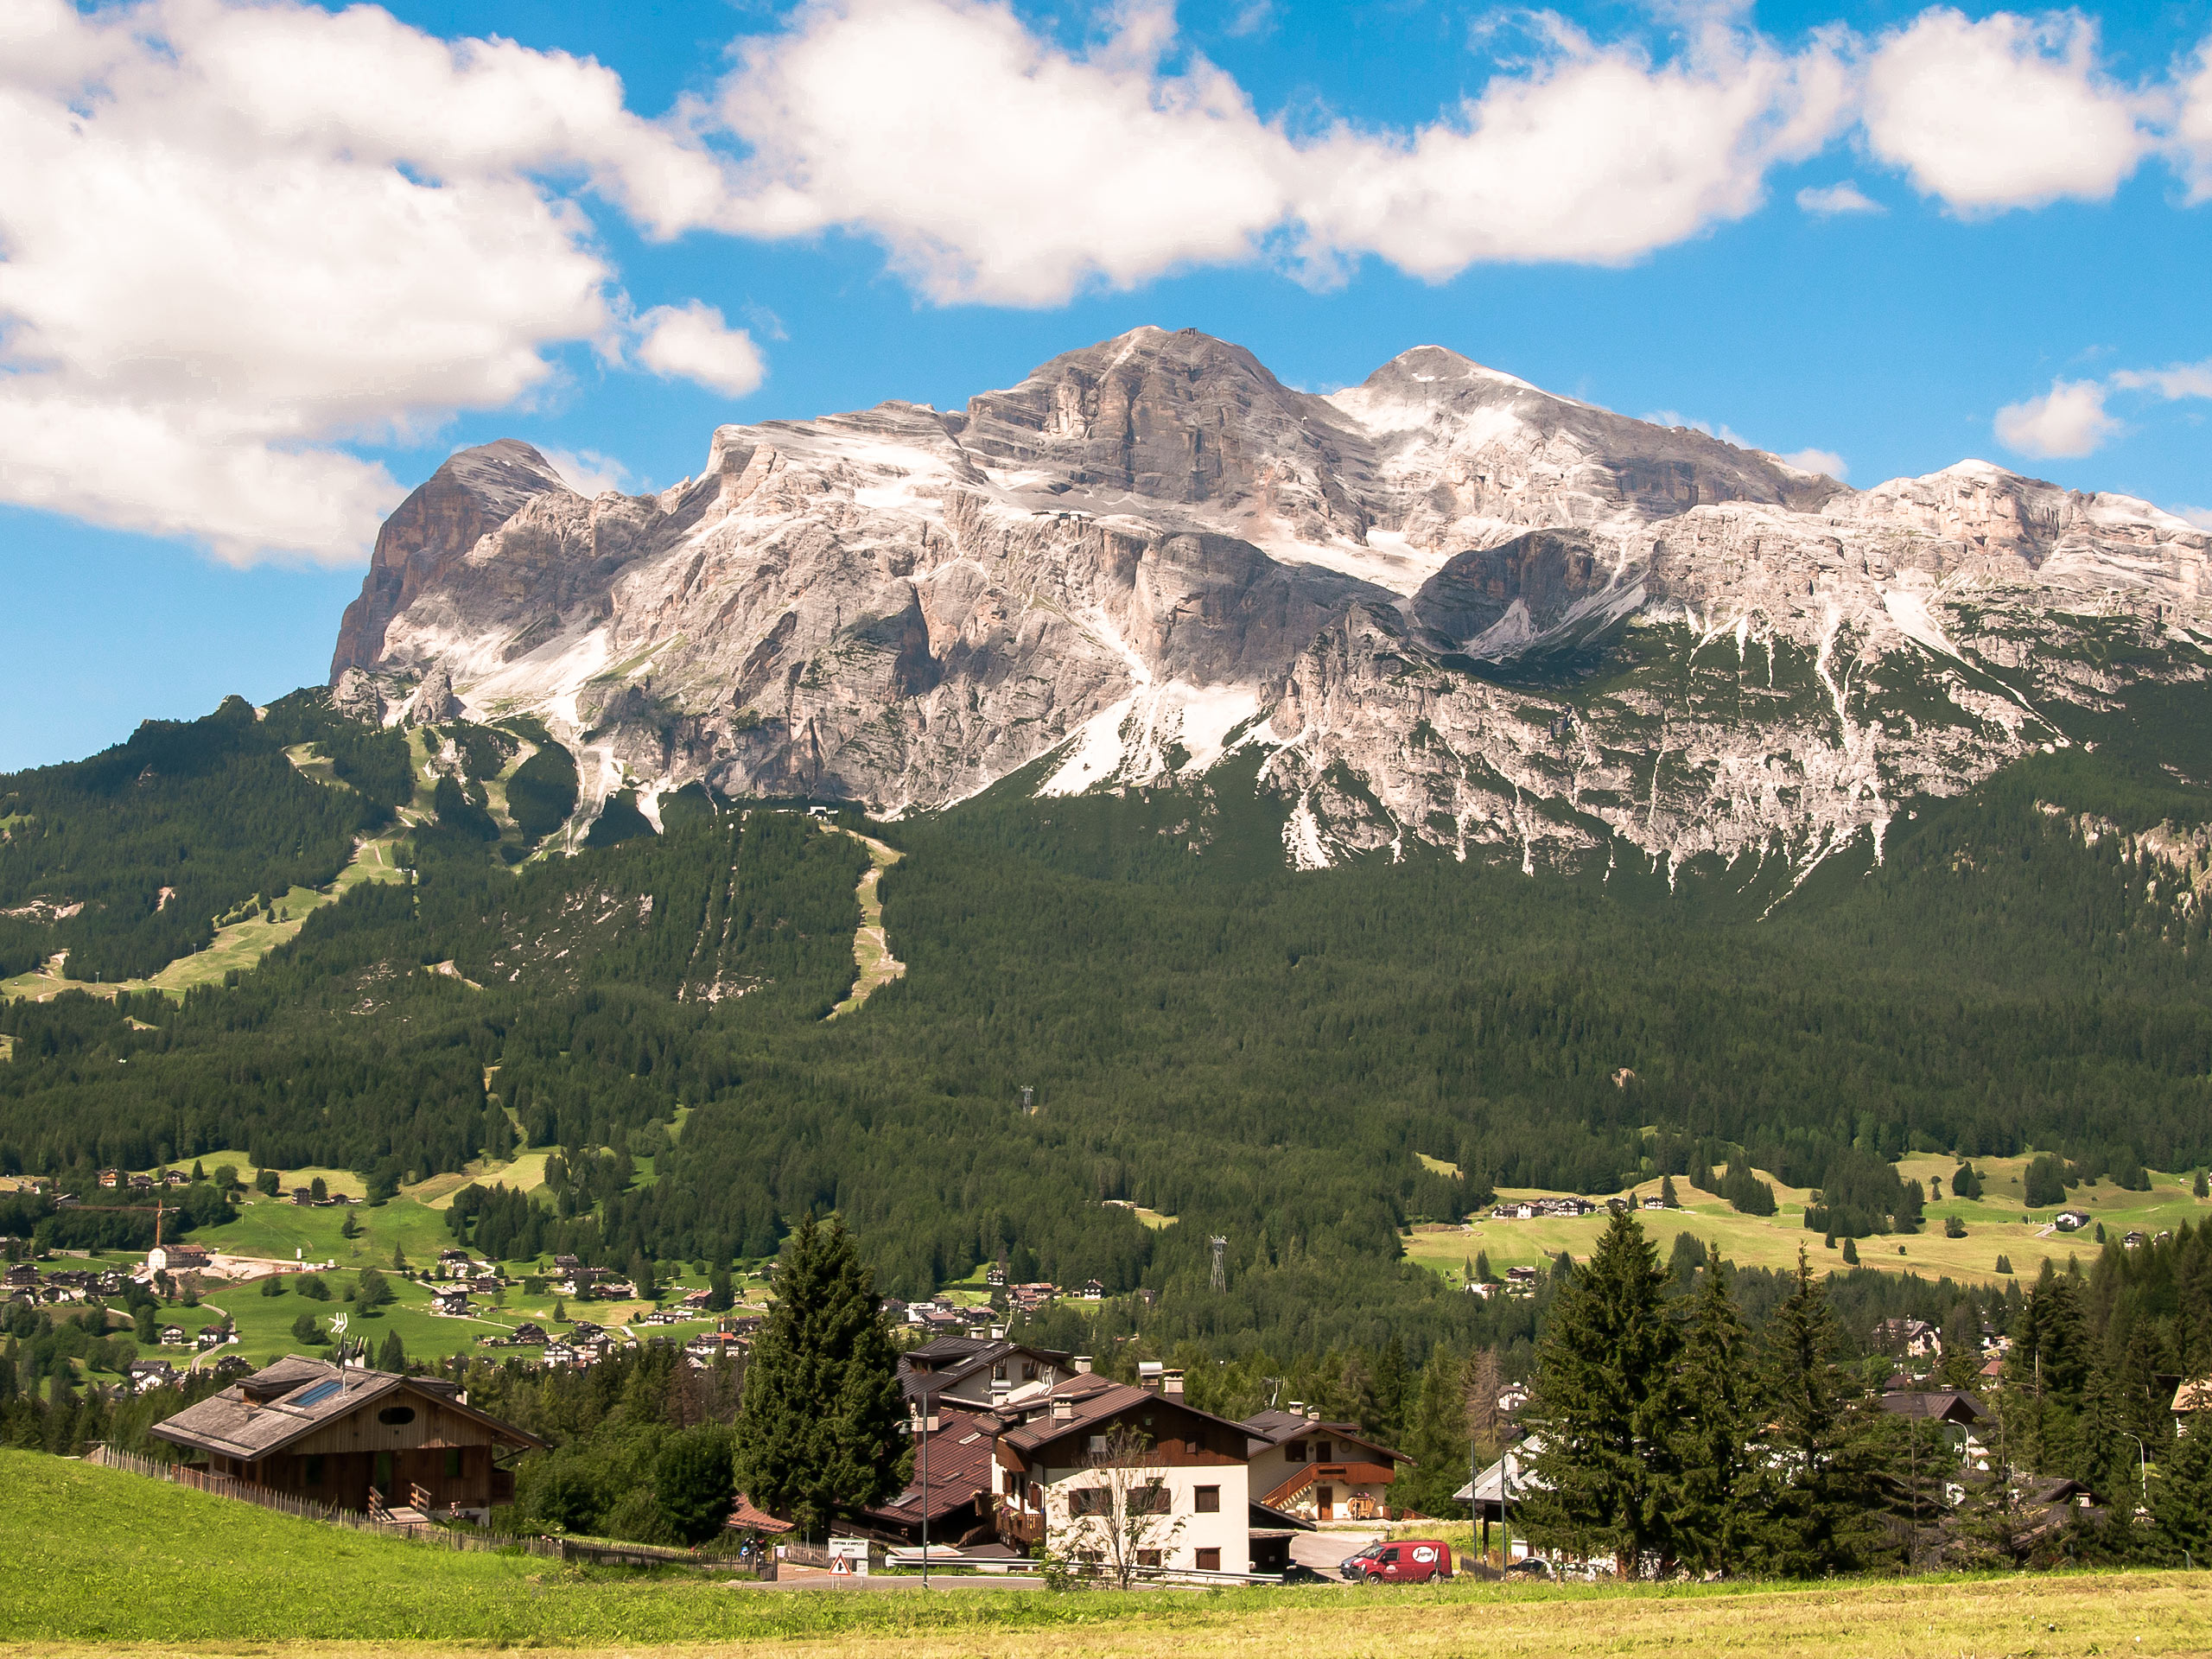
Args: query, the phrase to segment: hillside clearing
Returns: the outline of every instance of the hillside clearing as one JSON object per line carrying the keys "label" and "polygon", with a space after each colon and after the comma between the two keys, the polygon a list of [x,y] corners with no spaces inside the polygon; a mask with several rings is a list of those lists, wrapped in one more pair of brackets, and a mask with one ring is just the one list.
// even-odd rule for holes
{"label": "hillside clearing", "polygon": [[872,863],[855,887],[862,918],[854,939],[854,955],[858,974],[850,995],[830,1011],[829,1020],[859,1009],[879,987],[906,974],[906,969],[890,951],[884,926],[879,886],[882,874],[905,855],[879,840],[844,830],[868,850]]}
{"label": "hillside clearing", "polygon": [[[1860,1267],[1982,1285],[2003,1285],[2007,1278],[1995,1270],[2000,1254],[2011,1262],[2014,1276],[2031,1284],[2046,1257],[2063,1270],[2070,1256],[2088,1266],[2101,1249],[2094,1230],[2100,1222],[2114,1241],[2133,1230],[2151,1233],[2212,1215],[2212,1202],[2190,1196],[2190,1174],[2152,1173],[2149,1192],[2132,1192],[2105,1183],[2069,1189],[2065,1206],[2090,1214],[2092,1224],[2069,1235],[2050,1227],[2058,1207],[2023,1210],[2024,1173],[2032,1154],[1970,1160],[1986,1183],[1980,1201],[1948,1197],[1949,1180],[1960,1160],[1951,1156],[1911,1155],[1899,1161],[1899,1173],[1925,1184],[1931,1176],[1942,1179],[1947,1197],[1926,1203],[1924,1228],[1918,1234],[1878,1236],[1856,1241]],[[1740,1268],[1789,1268],[1801,1245],[1809,1249],[1815,1268],[1842,1268],[1841,1255],[1802,1225],[1807,1193],[1760,1171],[1777,1192],[1777,1212],[1768,1218],[1745,1215],[1679,1176],[1673,1181],[1681,1210],[1637,1212],[1638,1220],[1665,1252],[1677,1234],[1689,1233]],[[1602,1205],[1595,1214],[1581,1217],[1545,1217],[1526,1221],[1478,1219],[1466,1225],[1420,1224],[1403,1243],[1408,1258],[1449,1275],[1460,1274],[1478,1252],[1487,1255],[1494,1272],[1568,1255],[1586,1258],[1609,1219]],[[1660,1194],[1661,1182],[1655,1178],[1620,1194],[1634,1202]],[[1500,1189],[1497,1198],[1567,1196],[1527,1189]],[[1967,1229],[1964,1238],[1946,1238],[1943,1220],[1955,1215]]]}
{"label": "hillside clearing", "polygon": [[988,1589],[868,1594],[740,1587],[710,1576],[645,1579],[554,1567],[531,1557],[453,1553],[323,1526],[79,1462],[0,1452],[0,1545],[13,1569],[0,1585],[0,1643],[9,1653],[162,1652],[439,1655],[521,1644],[626,1655],[745,1651],[910,1659],[995,1654],[1155,1656],[1207,1649],[1272,1655],[1321,1651],[1369,1655],[1753,1653],[1824,1659],[1878,1652],[2042,1656],[2120,1652],[2165,1656],[2204,1652],[2212,1640],[2212,1573],[2109,1573],[1769,1586],[1457,1586],[1444,1590],[1268,1589],[1064,1596]]}

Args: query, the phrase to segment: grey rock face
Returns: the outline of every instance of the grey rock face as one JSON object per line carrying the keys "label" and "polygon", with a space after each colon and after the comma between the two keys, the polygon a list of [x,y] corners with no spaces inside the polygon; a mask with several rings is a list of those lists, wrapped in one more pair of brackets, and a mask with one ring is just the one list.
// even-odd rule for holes
{"label": "grey rock face", "polygon": [[[2068,711],[2112,696],[2111,633],[2150,645],[2125,672],[2192,677],[2205,672],[2207,535],[2139,501],[2070,493],[1975,461],[1860,493],[1688,429],[1658,428],[1545,392],[1437,347],[1418,347],[1328,398],[1287,389],[1241,347],[1149,327],[1058,358],[955,414],[897,402],[854,414],[720,429],[701,474],[654,497],[582,499],[518,443],[457,455],[387,524],[361,598],[348,612],[334,671],[348,699],[423,708],[447,695],[476,719],[531,711],[581,754],[588,803],[630,784],[644,799],[698,779],[727,793],[855,798],[887,810],[941,807],[1050,753],[1043,790],[1110,787],[1214,766],[1230,747],[1256,747],[1288,815],[1287,855],[1304,864],[1414,841],[1536,863],[1621,855],[1811,866],[1920,795],[1963,789],[2031,747],[2064,741]],[[1611,650],[1600,690],[1580,678],[1598,645]]]}

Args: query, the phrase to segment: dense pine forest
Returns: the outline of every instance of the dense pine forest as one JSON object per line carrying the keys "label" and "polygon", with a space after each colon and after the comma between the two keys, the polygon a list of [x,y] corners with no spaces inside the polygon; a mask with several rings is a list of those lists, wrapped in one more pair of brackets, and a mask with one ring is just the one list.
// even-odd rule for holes
{"label": "dense pine forest", "polygon": [[[2075,1180],[2212,1160],[2212,1012],[2204,993],[2206,915],[2116,834],[2083,832],[2083,812],[2125,831],[2202,821],[2209,798],[2120,753],[2049,754],[1891,824],[1882,856],[1833,857],[1765,918],[1718,867],[1667,874],[1626,856],[1572,875],[1421,855],[1302,874],[1282,868],[1280,810],[1234,764],[1186,788],[1036,801],[1019,777],[953,812],[886,826],[692,794],[652,826],[632,807],[619,843],[519,862],[552,823],[500,830],[476,784],[516,752],[515,731],[454,727],[457,776],[410,781],[405,738],[356,726],[307,692],[256,718],[238,702],[79,765],[1,780],[0,893],[85,903],[67,920],[10,918],[10,949],[122,975],[199,941],[212,916],[327,875],[410,799],[430,810],[401,844],[409,880],[355,887],[251,971],[183,997],[66,995],[0,1007],[0,1171],[77,1174],[240,1149],[261,1165],[352,1167],[380,1192],[524,1145],[561,1149],[560,1179],[521,1208],[498,1192],[474,1212],[507,1243],[606,1261],[760,1258],[809,1211],[843,1214],[890,1293],[918,1295],[1004,1255],[1020,1274],[1162,1291],[1163,1337],[1287,1350],[1472,1339],[1475,1313],[1400,1257],[1405,1223],[1459,1217],[1502,1184],[1609,1192],[1626,1179],[1738,1162],[1829,1193],[1828,1226],[1847,1236],[1916,1224],[1886,1162],[1908,1151],[2060,1154]],[[880,887],[891,946],[910,969],[851,1017],[823,1018],[850,987],[861,845],[841,829],[864,828],[904,852]],[[574,768],[547,739],[532,759],[531,810],[574,785]],[[1195,1299],[1213,1233],[1230,1240],[1227,1296]],[[308,778],[282,753],[302,742],[334,762],[334,783]],[[1154,1231],[1111,1198],[1181,1218]],[[53,1239],[93,1222],[45,1216]]]}

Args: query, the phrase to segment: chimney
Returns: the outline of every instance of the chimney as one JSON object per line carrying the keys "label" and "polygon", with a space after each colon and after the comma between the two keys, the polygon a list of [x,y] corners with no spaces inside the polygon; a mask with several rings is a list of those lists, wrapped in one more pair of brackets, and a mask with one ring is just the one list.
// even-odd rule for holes
{"label": "chimney", "polygon": [[1308,1421],[1318,1423],[1321,1419],[1321,1414],[1317,1407],[1308,1408],[1306,1414]]}
{"label": "chimney", "polygon": [[1074,1416],[1074,1401],[1067,1398],[1054,1398],[1051,1403],[1051,1419],[1055,1422],[1071,1421]]}
{"label": "chimney", "polygon": [[1184,1391],[1185,1373],[1180,1368],[1163,1371],[1163,1391],[1166,1395],[1179,1399],[1182,1397]]}
{"label": "chimney", "polygon": [[988,1338],[994,1341],[1002,1341],[1006,1339],[1007,1327],[1002,1325],[995,1325],[988,1327]]}
{"label": "chimney", "polygon": [[1151,1391],[1157,1392],[1161,1389],[1164,1367],[1161,1362],[1147,1361],[1139,1363],[1139,1386]]}
{"label": "chimney", "polygon": [[1071,1362],[1075,1372],[1078,1374],[1090,1374],[1093,1369],[1093,1357],[1087,1354],[1077,1354],[1072,1356]]}
{"label": "chimney", "polygon": [[1293,1401],[1287,1403],[1287,1413],[1294,1416],[1303,1416],[1306,1408],[1304,1402]]}

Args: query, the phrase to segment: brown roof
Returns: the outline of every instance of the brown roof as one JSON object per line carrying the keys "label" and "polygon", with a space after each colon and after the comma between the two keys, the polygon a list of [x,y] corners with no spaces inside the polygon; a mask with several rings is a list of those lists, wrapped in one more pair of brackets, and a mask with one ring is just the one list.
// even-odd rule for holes
{"label": "brown roof", "polygon": [[479,1422],[497,1438],[516,1446],[543,1448],[543,1441],[461,1402],[457,1388],[431,1380],[335,1364],[304,1356],[290,1356],[151,1427],[151,1433],[175,1444],[249,1461],[259,1459],[376,1402],[401,1394],[416,1394]]}
{"label": "brown roof", "polygon": [[[991,1491],[995,1483],[995,1440],[1001,1419],[993,1414],[945,1412],[938,1414],[939,1429],[927,1437],[927,1514],[932,1520]],[[906,1522],[918,1521],[923,1514],[922,1447],[917,1446],[913,1478],[898,1497],[867,1513]]]}
{"label": "brown roof", "polygon": [[1243,1421],[1243,1426],[1249,1433],[1274,1446],[1293,1439],[1315,1437],[1348,1440],[1394,1461],[1412,1461],[1405,1453],[1390,1447],[1368,1433],[1359,1424],[1344,1422],[1322,1422],[1286,1411],[1270,1410]]}
{"label": "brown roof", "polygon": [[1030,1421],[1001,1433],[999,1442],[1027,1461],[1043,1446],[1140,1407],[1163,1407],[1236,1432],[1249,1456],[1253,1436],[1248,1427],[1190,1407],[1180,1397],[1114,1382],[1094,1374],[1080,1374],[1058,1385],[1047,1398],[1051,1402],[1067,1402],[1071,1405],[1071,1416],[1056,1417],[1044,1402],[1023,1408],[1034,1414]]}
{"label": "brown roof", "polygon": [[1961,1390],[1885,1391],[1879,1402],[1885,1412],[1911,1419],[1935,1419],[1958,1424],[1967,1424],[1986,1420],[1990,1414],[1972,1394]]}

